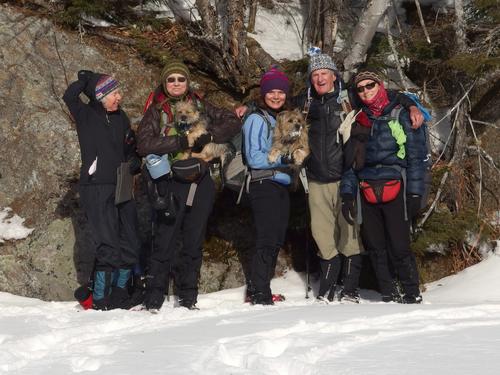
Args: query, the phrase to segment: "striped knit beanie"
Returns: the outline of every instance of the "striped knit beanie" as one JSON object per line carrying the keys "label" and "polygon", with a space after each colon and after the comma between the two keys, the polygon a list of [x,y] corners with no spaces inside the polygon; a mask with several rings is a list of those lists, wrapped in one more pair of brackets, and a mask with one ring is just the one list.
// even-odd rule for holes
{"label": "striped knit beanie", "polygon": [[120,85],[119,82],[109,75],[101,75],[97,82],[95,90],[95,94],[96,98],[98,101],[102,101],[107,95],[119,88]]}
{"label": "striped knit beanie", "polygon": [[269,92],[276,89],[280,90],[284,92],[288,95],[289,89],[289,80],[287,76],[280,70],[276,66],[272,66],[267,72],[262,75],[260,82],[260,91],[262,98]]}
{"label": "striped knit beanie", "polygon": [[310,60],[308,68],[308,76],[310,76],[312,72],[313,72],[320,69],[328,69],[334,71],[332,72],[337,72],[337,68],[335,64],[330,56],[326,54],[315,54],[310,57]]}
{"label": "striped knit beanie", "polygon": [[[168,76],[175,73],[180,74],[187,78],[188,82],[190,79],[190,73],[188,68],[185,64],[180,61],[172,61],[168,63],[164,66],[164,67],[161,74],[161,81],[164,86],[165,82]],[[165,89],[166,91],[166,86]]]}
{"label": "striped knit beanie", "polygon": [[366,80],[371,80],[376,82],[380,84],[384,82],[383,81],[379,75],[374,72],[370,71],[363,71],[358,73],[355,77],[354,82],[354,83],[356,87],[359,82]]}

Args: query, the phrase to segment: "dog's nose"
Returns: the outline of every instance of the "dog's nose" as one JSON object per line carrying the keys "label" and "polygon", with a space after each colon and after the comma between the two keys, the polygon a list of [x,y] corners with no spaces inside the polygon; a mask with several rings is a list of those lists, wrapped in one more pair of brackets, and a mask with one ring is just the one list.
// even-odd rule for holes
{"label": "dog's nose", "polygon": [[301,129],[301,125],[299,124],[295,124],[295,130],[298,131]]}
{"label": "dog's nose", "polygon": [[187,116],[183,115],[182,117],[181,115],[181,120],[182,122],[186,122],[187,120]]}

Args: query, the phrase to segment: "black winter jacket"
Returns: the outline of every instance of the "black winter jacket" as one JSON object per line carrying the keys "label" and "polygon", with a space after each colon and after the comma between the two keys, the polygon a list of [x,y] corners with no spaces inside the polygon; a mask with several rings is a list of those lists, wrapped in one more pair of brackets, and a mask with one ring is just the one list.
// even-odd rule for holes
{"label": "black winter jacket", "polygon": [[[120,109],[114,112],[107,112],[102,105],[95,97],[95,88],[100,75],[95,73],[88,82],[77,81],[70,84],[65,93],[63,99],[75,121],[80,147],[81,157],[80,184],[116,184],[117,169],[121,163],[127,160],[125,153],[125,137],[130,128],[130,122],[124,111]],[[97,157],[97,168],[94,174],[89,175],[89,168]],[[89,97],[89,103],[85,104],[79,96],[82,92]]]}
{"label": "black winter jacket", "polygon": [[[310,125],[308,134],[311,153],[306,163],[306,167],[307,175],[310,180],[327,183],[341,180],[343,169],[343,159],[342,142],[337,135],[337,132],[341,123],[340,114],[342,110],[341,106],[337,101],[339,93],[338,79],[335,83],[335,90],[320,97],[313,94],[310,106],[307,120]],[[307,99],[307,92],[291,99],[291,105],[303,109]]]}

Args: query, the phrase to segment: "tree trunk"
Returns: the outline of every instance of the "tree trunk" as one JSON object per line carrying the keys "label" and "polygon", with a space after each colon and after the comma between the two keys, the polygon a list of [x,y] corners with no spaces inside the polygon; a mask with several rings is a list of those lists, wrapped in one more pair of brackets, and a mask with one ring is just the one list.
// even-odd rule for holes
{"label": "tree trunk", "polygon": [[244,15],[245,7],[244,0],[234,0],[232,1],[228,1],[228,29],[227,40],[228,50],[235,66],[235,78],[238,85],[242,88],[244,85],[242,79],[248,67],[248,53],[246,47],[246,29],[244,23]]}
{"label": "tree trunk", "polygon": [[252,33],[256,32],[255,31],[255,27],[257,10],[258,6],[258,0],[248,0],[249,4],[249,16],[247,28],[247,32]]}
{"label": "tree trunk", "polygon": [[455,12],[456,22],[454,23],[455,27],[456,40],[457,46],[457,52],[466,52],[466,26],[464,18],[464,14],[463,1],[461,0],[455,0]]}
{"label": "tree trunk", "polygon": [[247,47],[249,54],[255,61],[261,70],[266,70],[271,66],[277,63],[275,59],[263,49],[257,41],[247,36]]}
{"label": "tree trunk", "polygon": [[178,0],[165,0],[167,5],[174,15],[175,20],[180,23],[187,23],[191,21],[191,10],[187,7],[184,4],[184,3]]}
{"label": "tree trunk", "polygon": [[219,30],[218,28],[217,15],[215,10],[211,4],[210,5],[210,0],[196,0],[195,4],[197,9],[200,16],[204,31],[211,37],[215,37]]}
{"label": "tree trunk", "polygon": [[366,54],[375,33],[378,25],[390,4],[390,0],[369,0],[369,1],[359,20],[353,33],[350,52],[344,61],[344,79],[347,81],[356,70],[358,66],[364,62],[366,58]]}
{"label": "tree trunk", "polygon": [[336,31],[336,27],[338,15],[337,14],[334,0],[328,0],[324,2],[324,13],[322,34],[323,46],[323,52],[332,56],[335,39],[334,29]]}

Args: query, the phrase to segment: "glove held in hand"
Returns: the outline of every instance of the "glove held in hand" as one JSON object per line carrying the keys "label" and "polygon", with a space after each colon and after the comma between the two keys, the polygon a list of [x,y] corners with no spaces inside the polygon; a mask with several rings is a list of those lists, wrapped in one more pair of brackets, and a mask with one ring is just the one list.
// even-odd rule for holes
{"label": "glove held in hand", "polygon": [[341,208],[342,214],[345,219],[350,225],[354,225],[354,219],[355,219],[357,215],[354,202],[354,198],[352,195],[348,194],[344,194],[341,196],[342,202],[342,206]]}

